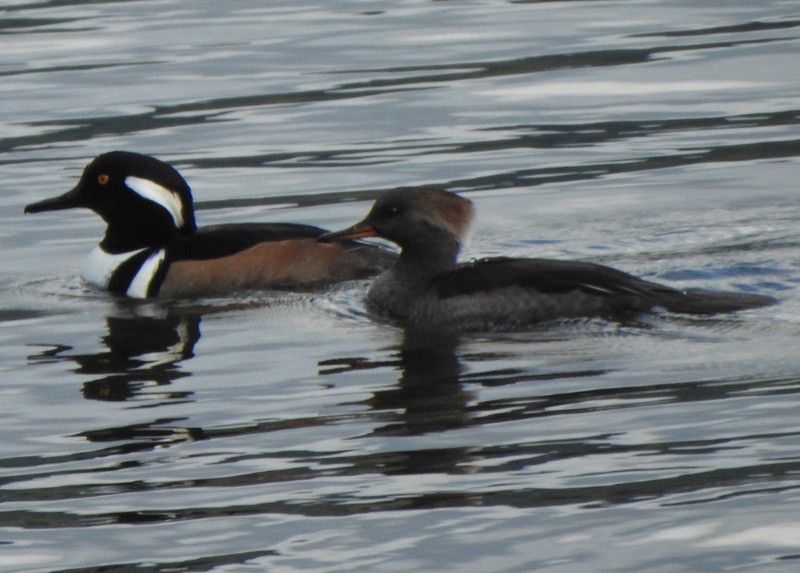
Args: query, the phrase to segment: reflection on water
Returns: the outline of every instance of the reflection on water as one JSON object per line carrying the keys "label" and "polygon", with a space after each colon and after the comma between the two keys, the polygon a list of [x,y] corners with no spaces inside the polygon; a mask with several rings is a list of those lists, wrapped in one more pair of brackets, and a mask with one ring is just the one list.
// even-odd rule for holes
{"label": "reflection on water", "polygon": [[167,389],[152,390],[156,387],[167,386],[172,382],[189,374],[180,370],[179,363],[194,356],[193,349],[200,337],[200,315],[177,315],[164,318],[142,317],[107,317],[108,334],[101,339],[107,351],[89,354],[73,354],[71,347],[65,345],[46,350],[28,357],[32,362],[58,360],[74,362],[77,367],[73,371],[78,374],[97,377],[83,384],[83,394],[88,399],[114,401],[129,400],[149,401],[182,400],[190,399],[191,392],[171,392]]}
{"label": "reflection on water", "polygon": [[[287,514],[298,515],[347,515],[408,509],[486,506],[526,508],[566,505],[596,507],[662,499],[669,505],[708,503],[732,495],[758,495],[778,486],[784,491],[800,489],[793,481],[800,470],[800,460],[775,458],[733,467],[709,467],[700,460],[749,447],[755,442],[798,440],[800,430],[747,433],[712,438],[694,437],[626,443],[624,431],[610,432],[581,423],[580,435],[551,439],[532,436],[514,444],[437,445],[372,452],[345,447],[340,451],[289,450],[229,456],[222,462],[233,474],[221,477],[183,476],[177,479],[60,486],[47,492],[46,497],[101,496],[168,489],[241,488],[266,484],[301,482],[312,479],[361,478],[374,475],[534,473],[596,458],[653,460],[634,472],[596,472],[591,463],[557,487],[534,484],[506,488],[455,486],[442,493],[435,490],[405,491],[398,495],[354,495],[343,492],[315,495],[313,500],[296,506],[290,501],[236,504],[218,508],[182,508],[178,506],[87,515],[35,513],[42,527],[89,527],[102,523],[155,523],[239,515]],[[713,405],[761,396],[785,399],[800,394],[800,377],[795,375],[780,379],[734,379],[608,386],[599,381],[611,370],[584,370],[571,365],[559,371],[537,372],[528,368],[482,368],[515,355],[489,345],[483,351],[463,353],[474,341],[404,331],[397,346],[383,350],[383,358],[348,357],[319,361],[320,375],[333,379],[358,371],[391,371],[395,381],[362,400],[339,402],[335,408],[350,412],[236,425],[188,427],[179,419],[159,418],[150,423],[83,432],[81,436],[91,442],[111,442],[120,446],[96,452],[92,456],[129,455],[157,446],[170,447],[187,440],[219,442],[214,448],[245,436],[257,443],[271,433],[366,422],[369,432],[349,438],[362,442],[446,433],[465,428],[487,428],[543,419],[608,416],[616,411],[631,412],[656,408],[676,411],[693,403]],[[167,385],[181,375],[177,364],[192,357],[192,346],[199,339],[198,316],[161,318],[129,318],[109,321],[109,335],[102,339],[109,350],[92,355],[70,355],[64,346],[35,356],[34,360],[68,360],[77,363],[79,372],[105,375],[84,385],[85,398],[143,400],[141,390],[152,384]],[[247,462],[267,457],[296,466],[292,469],[243,472]],[[567,379],[589,381],[599,376],[594,389],[583,384],[573,392],[546,386]],[[512,343],[523,352],[533,352],[548,340]],[[487,397],[487,389],[513,388],[509,397]],[[1,522],[22,524],[18,517],[0,513]],[[177,398],[164,391],[156,395],[163,402]],[[93,394],[86,388],[108,388],[107,393]],[[30,500],[35,490],[19,490]],[[654,464],[662,467],[659,473],[647,468]]]}
{"label": "reflection on water", "polygon": [[393,435],[415,435],[461,427],[469,423],[468,402],[472,396],[462,388],[460,377],[460,363],[456,355],[458,340],[456,336],[449,333],[404,332],[402,344],[397,350],[397,360],[373,362],[362,358],[351,358],[320,361],[320,375],[332,375],[357,370],[392,367],[401,371],[396,387],[376,392],[363,404],[378,412],[401,412],[401,420],[375,429],[375,433]]}
{"label": "reflection on water", "polygon": [[[787,401],[800,396],[800,377],[794,374],[781,378],[723,377],[700,380],[657,381],[650,372],[641,381],[625,380],[620,364],[587,361],[581,350],[559,364],[543,361],[538,368],[529,362],[555,352],[552,345],[607,345],[617,340],[663,337],[657,328],[606,326],[594,321],[567,329],[545,329],[530,336],[502,336],[492,340],[399,330],[396,342],[372,355],[319,359],[318,371],[324,390],[314,398],[322,412],[305,416],[265,414],[246,423],[192,424],[190,418],[169,415],[169,409],[145,423],[115,425],[84,431],[75,436],[104,448],[51,459],[31,473],[7,480],[6,503],[46,505],[52,500],[87,500],[93,509],[0,511],[0,525],[25,531],[189,523],[253,518],[294,519],[413,514],[422,511],[510,508],[524,512],[559,507],[582,508],[586,511],[631,505],[670,508],[705,506],[727,500],[797,491],[798,456],[763,456],[732,464],[714,463],[770,443],[776,448],[798,441],[800,429],[727,429],[715,436],[670,429],[667,419],[697,405],[708,411],[761,397]],[[83,385],[83,397],[92,400],[122,400],[158,409],[197,402],[192,392],[171,392],[167,386],[188,375],[200,333],[201,314],[194,311],[161,317],[109,317],[100,353],[77,353],[64,343],[30,356],[32,366],[68,362],[76,373],[94,377]],[[280,551],[268,549],[246,552],[220,552],[206,560],[163,560],[163,567],[212,565],[278,556]],[[367,374],[381,381],[365,396],[355,400],[328,394],[352,376]],[[154,501],[111,510],[101,499],[122,496],[154,496]],[[653,435],[638,437],[629,422],[643,416],[662,420],[649,428]],[[197,504],[193,492],[216,492],[227,502]],[[695,321],[689,328],[732,328],[726,320]],[[163,462],[184,467],[175,475],[158,475]],[[511,432],[511,442],[494,434],[519,426],[524,435]],[[423,480],[380,485],[379,477]],[[181,444],[194,444],[194,452],[181,452]],[[326,431],[342,437],[329,445]],[[608,426],[616,413],[620,427]],[[109,460],[95,468],[92,461]],[[553,434],[544,428],[563,428]],[[78,463],[83,469],[65,469]]]}

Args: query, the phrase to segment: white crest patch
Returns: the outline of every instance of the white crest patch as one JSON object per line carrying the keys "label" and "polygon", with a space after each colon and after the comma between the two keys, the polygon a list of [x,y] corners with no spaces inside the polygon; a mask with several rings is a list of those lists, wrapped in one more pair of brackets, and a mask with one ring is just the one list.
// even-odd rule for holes
{"label": "white crest patch", "polygon": [[130,176],[125,179],[125,184],[133,191],[142,197],[155,203],[166,209],[174,221],[177,228],[182,228],[184,224],[182,209],[183,205],[180,196],[171,190],[148,179]]}
{"label": "white crest patch", "polygon": [[165,250],[160,249],[149,256],[141,266],[131,282],[126,292],[127,296],[135,298],[147,298],[148,294],[148,289],[152,280],[159,269],[166,255]]}
{"label": "white crest patch", "polygon": [[114,271],[123,263],[129,259],[147,249],[144,248],[117,254],[109,254],[98,245],[90,254],[85,262],[82,277],[87,282],[103,289],[107,289],[109,281]]}

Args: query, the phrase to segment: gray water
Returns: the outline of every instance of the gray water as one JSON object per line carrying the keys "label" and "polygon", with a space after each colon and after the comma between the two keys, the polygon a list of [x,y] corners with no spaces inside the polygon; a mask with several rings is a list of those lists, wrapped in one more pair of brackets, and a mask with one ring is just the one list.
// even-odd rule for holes
{"label": "gray water", "polygon": [[[0,1],[0,524],[0,570],[9,572],[492,571],[602,572],[797,571],[800,566],[800,239],[800,2],[774,0],[480,1],[95,1]],[[176,165],[194,188],[200,223],[294,220],[337,229],[361,219],[377,193],[399,186],[441,184],[474,200],[479,214],[465,258],[494,255],[576,258],[600,262],[674,285],[760,292],[781,299],[775,307],[709,318],[651,315],[635,326],[593,321],[542,326],[526,333],[419,339],[371,316],[363,304],[364,282],[314,294],[252,293],[226,299],[139,303],[116,299],[82,284],[78,269],[103,232],[102,222],[88,211],[22,216],[23,205],[69,190],[90,158],[114,148],[150,153]]]}

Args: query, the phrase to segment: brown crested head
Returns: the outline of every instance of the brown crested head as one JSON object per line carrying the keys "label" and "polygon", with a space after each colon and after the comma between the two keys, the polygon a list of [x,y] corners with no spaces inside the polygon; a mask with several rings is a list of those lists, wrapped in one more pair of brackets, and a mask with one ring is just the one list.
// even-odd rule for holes
{"label": "brown crested head", "polygon": [[475,211],[472,201],[456,194],[439,188],[422,188],[410,191],[409,199],[418,201],[423,210],[423,217],[427,217],[431,224],[438,226],[450,233],[461,243],[465,238],[470,229],[474,217]]}
{"label": "brown crested head", "polygon": [[423,188],[401,188],[387,192],[379,197],[364,220],[346,229],[323,235],[320,240],[325,241],[348,240],[377,236],[398,244],[406,255],[441,261],[452,264],[469,230],[474,214],[473,203],[469,200],[440,188],[427,187]]}
{"label": "brown crested head", "polygon": [[440,188],[425,187],[417,188],[397,189],[386,193],[377,200],[366,220],[376,228],[378,234],[395,241],[397,230],[412,229],[421,223],[426,223],[431,226],[443,230],[461,244],[467,234],[474,217],[474,206],[470,200]]}

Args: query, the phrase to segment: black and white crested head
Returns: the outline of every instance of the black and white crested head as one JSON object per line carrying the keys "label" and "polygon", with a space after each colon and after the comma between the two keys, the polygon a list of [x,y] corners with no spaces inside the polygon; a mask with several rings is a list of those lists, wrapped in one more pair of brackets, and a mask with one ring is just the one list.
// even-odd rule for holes
{"label": "black and white crested head", "polygon": [[149,203],[149,210],[156,208],[164,211],[179,234],[190,234],[196,229],[191,191],[183,177],[171,166],[151,156],[125,151],[114,151],[97,156],[85,169],[77,187],[87,196],[87,207],[93,209],[109,223],[109,217],[131,215],[136,212],[136,205],[144,206]]}
{"label": "black and white crested head", "polygon": [[122,252],[141,247],[162,245],[176,236],[192,234],[196,229],[191,190],[181,175],[171,166],[153,157],[128,151],[114,151],[99,155],[86,166],[77,185],[71,190],[63,195],[26,206],[25,213],[32,213],[81,207],[91,209],[103,218],[108,226],[105,238],[101,244],[108,252]]}

